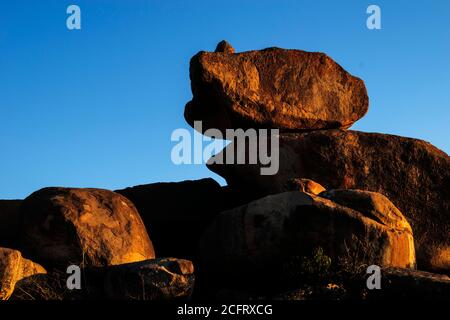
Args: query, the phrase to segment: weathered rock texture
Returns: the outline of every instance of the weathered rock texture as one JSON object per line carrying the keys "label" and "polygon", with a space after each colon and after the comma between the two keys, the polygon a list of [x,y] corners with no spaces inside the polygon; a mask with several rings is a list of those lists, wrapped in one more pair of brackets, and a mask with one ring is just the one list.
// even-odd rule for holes
{"label": "weathered rock texture", "polygon": [[60,270],[52,269],[46,274],[38,274],[27,277],[17,282],[14,291],[9,300],[16,301],[24,300],[41,301],[53,301],[68,300],[72,301],[77,300],[92,300],[104,297],[98,294],[99,290],[102,293],[103,283],[102,280],[99,285],[93,287],[90,283],[90,277],[88,276],[88,283],[86,280],[86,269],[81,270],[81,289],[69,290],[67,286],[67,281],[69,274]]}
{"label": "weathered rock texture", "polygon": [[407,229],[411,231],[411,227],[403,215],[384,195],[374,192],[350,189],[335,189],[320,193],[320,197],[327,198],[340,205],[353,209],[378,222],[387,226],[391,226],[396,229]]}
{"label": "weathered rock texture", "polygon": [[185,107],[185,118],[191,126],[195,120],[203,120],[203,129],[216,128],[224,132],[227,128],[271,128],[304,130],[338,128],[348,128],[356,121],[365,115],[368,109],[368,98],[365,86],[362,80],[351,75],[324,53],[309,52],[276,48],[271,48],[234,54],[231,45],[220,42],[215,52],[200,52],[191,59],[190,74],[193,99]]}
{"label": "weathered rock texture", "polygon": [[45,265],[67,266],[71,264],[86,266],[101,266],[114,265],[151,259],[155,257],[153,247],[143,223],[133,204],[126,198],[118,194],[107,190],[95,189],[60,188],[44,188],[32,194],[24,201],[21,212],[22,218],[22,225],[23,249],[29,256]]}
{"label": "weathered rock texture", "polygon": [[108,268],[105,280],[105,292],[107,297],[113,299],[152,300],[162,300],[185,299],[189,298],[193,292],[194,282],[194,267],[191,261],[172,258],[163,258],[122,265]]}
{"label": "weathered rock texture", "polygon": [[219,42],[216,47],[215,52],[221,52],[225,53],[234,54],[235,52],[234,48],[231,45],[231,44],[224,40],[223,40]]}
{"label": "weathered rock texture", "polygon": [[[209,168],[225,178],[230,186],[244,193],[251,191],[254,198],[283,191],[287,182],[295,177],[312,179],[328,189],[359,189],[377,192],[386,196],[398,207],[411,224],[414,234],[418,265],[420,269],[439,271],[450,270],[450,159],[448,155],[425,141],[391,135],[341,130],[326,130],[307,133],[280,134],[280,165],[278,173],[272,176],[260,175],[260,165],[231,165],[209,164]],[[226,148],[235,148],[232,144]]]}
{"label": "weathered rock texture", "polygon": [[36,274],[45,274],[46,270],[40,265],[22,257],[22,254],[16,250],[4,248],[0,248],[0,300],[8,300],[14,290],[16,283],[24,278],[32,276]]}
{"label": "weathered rock texture", "polygon": [[295,179],[289,180],[286,185],[286,190],[283,191],[299,191],[312,194],[317,195],[325,191],[326,191],[324,187],[314,181],[309,179],[297,178]]}
{"label": "weathered rock texture", "polygon": [[404,217],[387,198],[381,195],[362,191],[350,191],[357,200],[353,203],[348,202],[345,207],[325,198],[295,191],[268,196],[237,208],[221,213],[207,231],[201,241],[201,256],[205,265],[219,274],[250,277],[263,274],[269,278],[279,272],[282,262],[297,256],[306,256],[316,248],[323,248],[324,253],[336,264],[343,258],[352,259],[361,264],[387,266],[394,266],[410,268],[415,266],[415,256],[413,238],[410,226]]}
{"label": "weathered rock texture", "polygon": [[54,269],[47,274],[41,274],[32,276],[17,282],[16,287],[10,299],[15,300],[92,300],[105,299],[136,300],[168,300],[190,298],[194,285],[194,268],[191,261],[172,258],[160,258],[112,266],[82,268],[81,273],[81,288],[76,290],[68,290],[67,285],[68,273]]}
{"label": "weathered rock texture", "polygon": [[20,200],[0,200],[0,246],[11,247],[16,247],[19,241],[18,237],[19,233],[20,208],[22,201]]}

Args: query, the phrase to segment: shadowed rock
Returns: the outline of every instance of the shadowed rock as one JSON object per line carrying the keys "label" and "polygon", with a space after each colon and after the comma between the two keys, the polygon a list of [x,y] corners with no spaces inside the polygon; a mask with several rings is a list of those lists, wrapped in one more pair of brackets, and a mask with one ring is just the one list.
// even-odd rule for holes
{"label": "shadowed rock", "polygon": [[201,235],[217,214],[226,209],[234,207],[243,203],[238,196],[212,179],[206,179],[167,183],[157,183],[137,186],[115,191],[131,200],[138,210],[146,226],[151,234],[153,243],[158,256],[172,256],[189,259],[193,259],[197,253],[198,241]]}
{"label": "shadowed rock", "polygon": [[186,299],[190,297],[192,293],[194,285],[194,267],[191,261],[172,258],[163,258],[122,265],[108,268],[105,279],[105,289],[106,297],[113,299],[146,300],[163,300]]}
{"label": "shadowed rock", "polygon": [[439,300],[444,300],[448,301],[450,298],[450,278],[445,275],[432,273],[416,270],[389,267],[382,269],[382,277],[381,290],[373,290],[369,291],[368,299],[393,300],[404,299]]}
{"label": "shadowed rock", "polygon": [[186,299],[191,296],[194,284],[194,268],[191,261],[172,258],[161,258],[131,263],[102,267],[90,267],[81,269],[81,288],[76,290],[68,290],[67,285],[68,273],[54,269],[47,274],[41,274],[25,278],[17,283],[14,292],[11,297],[12,300],[90,300],[105,299],[136,300],[163,300]]}
{"label": "shadowed rock", "polygon": [[0,245],[5,247],[16,248],[19,242],[18,236],[19,236],[20,207],[23,200],[0,200]]}
{"label": "shadowed rock", "polygon": [[[301,177],[311,179],[321,184],[327,189],[358,189],[378,192],[389,198],[408,220],[413,229],[417,256],[418,268],[426,270],[443,271],[450,270],[450,159],[448,155],[425,141],[384,134],[339,130],[325,130],[307,133],[280,134],[279,167],[278,173],[272,176],[260,175],[260,165],[233,165],[209,164],[210,169],[225,178],[231,187],[243,193],[251,192],[254,199],[266,195],[284,191],[286,183],[294,177]],[[235,147],[231,143],[223,152]]]}
{"label": "shadowed rock", "polygon": [[281,263],[292,257],[305,256],[316,248],[323,248],[324,252],[336,265],[341,258],[353,259],[355,264],[364,265],[394,266],[410,268],[415,266],[414,242],[410,226],[404,217],[386,197],[378,194],[354,190],[353,196],[357,205],[350,203],[346,206],[340,205],[330,200],[300,192],[289,192],[268,196],[237,208],[221,213],[207,231],[201,241],[201,256],[205,265],[218,275],[244,281],[262,275],[273,280],[279,275]]}

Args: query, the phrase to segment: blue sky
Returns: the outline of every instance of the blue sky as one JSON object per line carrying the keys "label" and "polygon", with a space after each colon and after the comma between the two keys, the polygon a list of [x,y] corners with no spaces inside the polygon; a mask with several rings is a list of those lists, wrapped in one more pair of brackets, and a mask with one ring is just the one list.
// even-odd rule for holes
{"label": "blue sky", "polygon": [[[184,105],[191,97],[188,68],[190,57],[200,50],[214,50],[217,41],[228,39],[238,52],[274,46],[325,52],[353,74],[365,80],[370,99],[369,113],[351,128],[356,130],[395,134],[427,140],[448,153],[450,149],[450,1],[444,1],[272,1],[212,1],[75,0],[31,1],[0,1],[0,198],[22,198],[44,186],[100,187],[112,189],[160,181],[177,181],[211,176],[224,183],[202,165],[174,165],[169,156],[174,143],[169,140],[175,128],[188,128],[183,118]],[[366,25],[366,8],[371,4],[380,5],[382,14],[382,30],[367,30]],[[69,31],[66,27],[66,9],[72,3],[81,7],[82,30]]]}

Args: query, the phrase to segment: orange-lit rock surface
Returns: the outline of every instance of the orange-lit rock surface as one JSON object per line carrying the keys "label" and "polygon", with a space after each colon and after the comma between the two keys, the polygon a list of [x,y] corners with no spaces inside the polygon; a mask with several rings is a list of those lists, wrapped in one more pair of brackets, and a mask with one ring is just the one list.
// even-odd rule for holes
{"label": "orange-lit rock surface", "polygon": [[203,120],[203,129],[216,128],[223,131],[228,128],[276,128],[290,130],[302,130],[340,128],[348,128],[356,121],[365,115],[368,109],[368,98],[364,82],[360,79],[351,75],[324,53],[274,48],[236,53],[229,44],[219,43],[217,52],[200,52],[191,59],[190,74],[193,98],[185,107],[185,118],[191,126],[195,120]]}
{"label": "orange-lit rock surface", "polygon": [[[383,195],[352,189],[352,200],[343,205],[326,198],[295,191],[272,195],[253,201],[246,205],[224,212],[218,216],[203,237],[201,244],[201,255],[206,266],[220,274],[229,275],[239,275],[264,274],[268,277],[278,272],[282,262],[294,257],[306,256],[316,248],[323,248],[323,252],[336,264],[344,257],[362,265],[393,266],[407,268],[414,268],[416,263],[413,236],[410,225],[400,211]],[[335,194],[331,191],[324,195],[333,198]]]}
{"label": "orange-lit rock surface", "polygon": [[120,195],[111,191],[99,189],[56,188],[44,188],[32,194],[24,201],[21,213],[23,222],[21,226],[22,232],[23,250],[35,260],[45,265],[67,266],[73,264],[88,266],[104,266],[121,264],[151,259],[155,257],[153,246],[142,220],[131,201]]}
{"label": "orange-lit rock surface", "polygon": [[[244,193],[251,191],[255,198],[284,191],[286,183],[294,177],[310,178],[328,189],[358,189],[378,192],[389,198],[408,220],[413,230],[417,255],[418,267],[433,271],[450,270],[450,159],[447,154],[425,141],[393,135],[342,130],[322,130],[306,133],[286,133],[280,135],[279,170],[276,175],[260,175],[260,165],[236,165],[208,164],[209,169],[225,178],[231,187]],[[229,148],[235,148],[231,143],[224,152]]]}
{"label": "orange-lit rock surface", "polygon": [[22,257],[21,252],[12,249],[0,248],[0,300],[8,300],[14,290],[16,283],[24,278],[32,276],[36,274],[45,274],[46,270],[40,265]]}

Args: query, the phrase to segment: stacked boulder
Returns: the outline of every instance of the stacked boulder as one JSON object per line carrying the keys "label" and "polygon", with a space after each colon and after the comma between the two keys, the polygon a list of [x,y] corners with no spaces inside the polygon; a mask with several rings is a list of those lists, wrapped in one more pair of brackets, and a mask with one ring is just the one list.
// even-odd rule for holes
{"label": "stacked boulder", "polygon": [[220,214],[205,234],[201,243],[201,257],[205,264],[222,275],[246,274],[245,279],[257,269],[267,275],[283,259],[302,254],[320,246],[331,259],[338,259],[346,252],[359,250],[365,253],[362,263],[384,267],[415,268],[416,264],[422,269],[446,272],[450,271],[450,159],[447,154],[424,141],[385,134],[359,132],[346,130],[356,121],[365,115],[368,109],[368,97],[364,82],[350,74],[325,54],[275,48],[238,53],[227,42],[221,41],[214,52],[200,52],[191,59],[190,73],[193,98],[185,107],[185,120],[194,127],[194,121],[202,121],[203,130],[214,128],[224,132],[228,129],[279,129],[279,153],[279,171],[274,175],[261,175],[262,164],[229,164],[214,159],[226,159],[228,151],[236,158],[248,159],[249,148],[237,148],[235,140],[208,162],[209,169],[225,178],[230,189],[254,201]]}
{"label": "stacked boulder", "polygon": [[[201,257],[212,272],[226,280],[230,275],[229,283],[234,279],[241,283],[245,281],[253,282],[264,277],[265,285],[277,280],[284,262],[292,258],[306,256],[316,248],[321,248],[333,262],[338,262],[340,258],[360,256],[358,263],[368,265],[391,266],[407,268],[415,268],[415,253],[411,227],[399,210],[386,198],[380,194],[356,190],[332,190],[318,196],[298,191],[293,191],[267,196],[240,207],[221,213],[207,231],[201,243]],[[348,202],[340,200],[351,198]]]}
{"label": "stacked boulder", "polygon": [[[227,129],[277,129],[278,148],[268,144],[279,157],[279,168],[274,175],[261,175],[262,163],[223,163],[215,159],[249,159],[249,143],[242,149],[235,140],[207,163],[209,169],[225,178],[229,185],[222,187],[212,179],[143,185],[114,191],[86,188],[46,188],[36,191],[24,200],[0,200],[0,299],[109,299],[171,300],[219,297],[238,298],[308,299],[312,297],[357,297],[368,296],[345,291],[361,285],[360,270],[374,264],[383,270],[388,296],[450,298],[450,277],[415,270],[450,272],[450,157],[425,141],[383,134],[352,131],[348,128],[367,113],[368,95],[363,81],[351,75],[325,54],[275,48],[238,53],[225,41],[221,41],[214,52],[200,52],[191,59],[190,70],[193,98],[185,107],[185,118],[196,130],[195,121],[202,121],[202,133],[217,132],[226,133]],[[74,265],[82,270],[81,290],[68,290],[67,267]]]}
{"label": "stacked boulder", "polygon": [[[54,279],[55,274],[65,274],[68,267],[75,266],[81,269],[83,278],[76,297],[83,297],[82,293],[97,292],[93,298],[110,297],[117,299],[166,299],[191,297],[194,281],[192,261],[180,259],[155,259],[155,251],[144,224],[133,203],[122,195],[111,191],[99,189],[63,188],[42,188],[26,198],[14,214],[9,211],[4,215],[16,217],[19,222],[16,226],[19,240],[16,244],[20,251],[0,248],[0,299],[7,299],[12,295],[15,285],[20,282],[20,290],[33,299],[46,299],[40,294],[61,289],[62,292],[51,294],[63,297],[68,288],[66,282],[68,275],[60,279],[62,283],[38,292],[34,289],[41,287],[39,283],[49,283],[48,279]],[[126,283],[118,277],[129,279]],[[121,285],[111,286],[111,283],[121,283]],[[31,260],[22,258],[22,254]],[[48,270],[49,276],[43,276]],[[34,279],[26,282],[26,278]]]}
{"label": "stacked boulder", "polygon": [[[412,227],[414,233],[418,266],[427,270],[440,271],[450,270],[450,159],[448,155],[425,141],[384,134],[360,132],[334,129],[304,133],[286,133],[280,135],[279,170],[275,176],[260,176],[260,165],[247,164],[238,166],[214,164],[208,165],[211,170],[223,176],[231,187],[244,192],[251,190],[254,198],[283,191],[292,177],[304,177],[314,180],[328,189],[358,189],[381,193],[389,198],[403,213]],[[226,148],[234,148],[232,144]]]}
{"label": "stacked boulder", "polygon": [[269,48],[264,50],[236,53],[229,44],[224,41],[219,43],[215,52],[200,52],[190,60],[190,73],[193,98],[185,107],[185,118],[192,126],[194,121],[202,120],[204,129],[215,128],[221,130],[243,128],[275,128],[287,131],[294,130],[304,131],[350,127],[353,123],[365,115],[368,109],[368,98],[366,89],[362,80],[351,75],[325,54],[275,48]]}

